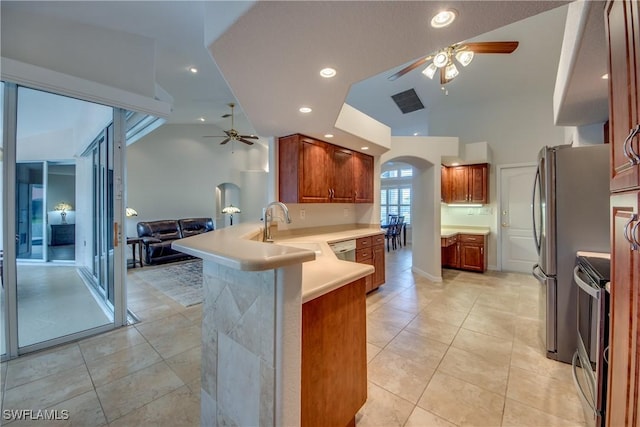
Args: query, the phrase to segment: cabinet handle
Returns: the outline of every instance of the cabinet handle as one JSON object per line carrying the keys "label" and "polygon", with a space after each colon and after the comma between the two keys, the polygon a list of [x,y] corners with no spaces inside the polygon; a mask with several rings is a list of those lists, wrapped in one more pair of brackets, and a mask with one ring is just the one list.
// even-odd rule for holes
{"label": "cabinet handle", "polygon": [[[633,239],[629,234],[629,229],[632,223],[638,219],[638,218],[637,214],[632,214],[628,222],[625,224],[623,234],[625,238],[631,245],[631,250],[638,250],[638,243],[639,242],[635,241],[635,236]],[[640,224],[640,222],[638,222],[634,227],[633,232],[637,229],[638,224]]]}
{"label": "cabinet handle", "polygon": [[640,246],[640,242],[637,237],[638,235],[638,228],[640,225],[640,221],[637,221],[630,234],[630,237],[632,241],[632,250],[637,250]]}
{"label": "cabinet handle", "polygon": [[482,256],[483,254],[484,247],[483,249],[483,247],[479,248],[482,250],[480,251]]}
{"label": "cabinet handle", "polygon": [[640,124],[631,129],[629,134],[625,140],[623,144],[623,152],[624,156],[628,159],[631,166],[638,164],[640,164],[640,156],[634,151],[631,143],[633,139],[640,131]]}

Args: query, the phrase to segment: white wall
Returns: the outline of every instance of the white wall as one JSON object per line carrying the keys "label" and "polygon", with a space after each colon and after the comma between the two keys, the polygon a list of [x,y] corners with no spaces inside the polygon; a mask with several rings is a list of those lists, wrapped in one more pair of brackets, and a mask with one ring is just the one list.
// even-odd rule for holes
{"label": "white wall", "polygon": [[595,124],[572,127],[565,127],[565,143],[577,146],[600,144],[604,143],[604,123],[595,123]]}
{"label": "white wall", "polygon": [[234,222],[254,221],[260,217],[269,180],[258,178],[266,175],[265,167],[268,161],[267,148],[260,144],[249,146],[240,143],[221,145],[214,139],[201,137],[206,134],[211,134],[211,126],[170,124],[164,125],[127,148],[127,205],[138,212],[138,216],[127,220],[126,231],[128,236],[136,236],[135,226],[138,221],[192,217],[216,217],[216,187],[223,183],[232,183],[240,187],[240,202],[253,201],[239,206],[243,214],[234,217]]}

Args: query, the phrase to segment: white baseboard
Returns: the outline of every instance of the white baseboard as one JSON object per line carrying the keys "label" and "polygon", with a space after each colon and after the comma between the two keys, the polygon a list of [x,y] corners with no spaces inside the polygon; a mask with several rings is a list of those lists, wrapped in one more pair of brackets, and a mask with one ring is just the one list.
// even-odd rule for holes
{"label": "white baseboard", "polygon": [[434,276],[422,270],[417,268],[414,266],[412,266],[412,272],[413,272],[434,282],[442,282],[442,277],[440,276]]}

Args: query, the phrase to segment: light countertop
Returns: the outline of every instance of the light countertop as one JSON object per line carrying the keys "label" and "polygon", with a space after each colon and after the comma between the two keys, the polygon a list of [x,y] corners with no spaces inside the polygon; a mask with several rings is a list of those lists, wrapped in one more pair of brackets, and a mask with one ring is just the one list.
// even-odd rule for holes
{"label": "light countertop", "polygon": [[463,226],[453,225],[443,225],[441,228],[441,238],[446,238],[451,237],[458,234],[471,234],[482,235],[486,236],[490,234],[490,227]]}
{"label": "light countertop", "polygon": [[172,242],[172,247],[184,253],[240,270],[249,271],[262,271],[302,263],[302,303],[306,302],[370,274],[374,272],[374,266],[339,260],[330,248],[329,243],[380,234],[382,230],[378,228],[357,228],[320,234],[302,235],[277,239],[275,243],[266,243],[256,240],[256,236],[261,236],[261,223],[244,223]]}

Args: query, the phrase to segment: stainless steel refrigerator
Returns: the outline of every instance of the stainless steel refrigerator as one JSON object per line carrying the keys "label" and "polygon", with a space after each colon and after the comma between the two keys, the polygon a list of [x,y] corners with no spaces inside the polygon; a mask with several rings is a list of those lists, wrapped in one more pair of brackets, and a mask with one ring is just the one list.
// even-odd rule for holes
{"label": "stainless steel refrigerator", "polygon": [[573,269],[576,264],[576,251],[610,252],[609,223],[609,145],[601,145],[574,147],[568,146],[544,147],[539,154],[532,202],[534,238],[539,257],[538,262],[533,268],[533,274],[540,283],[540,317],[543,322],[542,337],[549,358],[570,364],[577,347],[577,291],[573,281]]}

